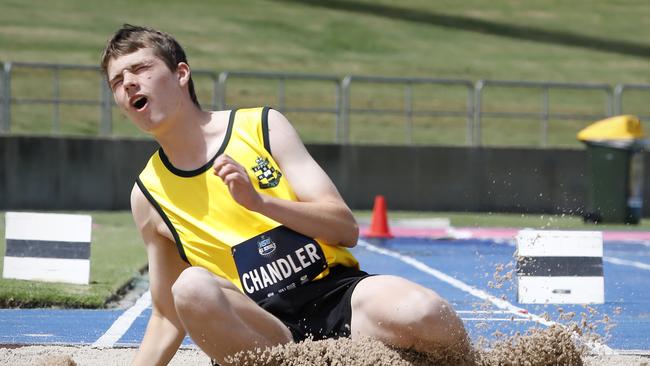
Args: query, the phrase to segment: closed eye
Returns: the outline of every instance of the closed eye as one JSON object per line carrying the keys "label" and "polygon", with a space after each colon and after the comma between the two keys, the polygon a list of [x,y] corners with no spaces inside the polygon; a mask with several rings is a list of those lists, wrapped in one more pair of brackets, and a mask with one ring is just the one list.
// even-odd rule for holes
{"label": "closed eye", "polygon": [[[124,69],[134,74],[139,74],[149,69],[152,63],[149,60],[148,62],[138,63]],[[124,71],[122,73],[118,74],[112,79],[111,79],[109,84],[112,90],[114,90],[119,87],[123,80],[122,74]]]}
{"label": "closed eye", "polygon": [[137,74],[143,71],[144,71],[149,68],[149,64],[138,64],[140,65],[136,65],[133,69],[132,72]]}
{"label": "closed eye", "polygon": [[111,89],[114,90],[122,83],[122,78],[117,78],[113,80],[110,85]]}

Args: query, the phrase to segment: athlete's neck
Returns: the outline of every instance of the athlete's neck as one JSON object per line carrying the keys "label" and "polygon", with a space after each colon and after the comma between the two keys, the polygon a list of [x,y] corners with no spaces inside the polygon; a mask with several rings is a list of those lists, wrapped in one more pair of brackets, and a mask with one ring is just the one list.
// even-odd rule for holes
{"label": "athlete's neck", "polygon": [[194,108],[166,122],[164,130],[156,131],[154,137],[161,146],[172,165],[181,170],[193,170],[199,168],[211,159],[220,147],[227,128],[228,116],[227,112],[214,112],[204,111]]}

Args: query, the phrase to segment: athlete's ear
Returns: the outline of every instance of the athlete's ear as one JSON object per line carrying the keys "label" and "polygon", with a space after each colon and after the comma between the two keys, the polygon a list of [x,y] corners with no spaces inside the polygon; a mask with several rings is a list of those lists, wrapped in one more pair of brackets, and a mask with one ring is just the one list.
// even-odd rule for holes
{"label": "athlete's ear", "polygon": [[188,64],[184,62],[179,62],[181,63],[178,63],[176,72],[179,82],[181,86],[185,86],[189,83],[191,73],[190,68]]}

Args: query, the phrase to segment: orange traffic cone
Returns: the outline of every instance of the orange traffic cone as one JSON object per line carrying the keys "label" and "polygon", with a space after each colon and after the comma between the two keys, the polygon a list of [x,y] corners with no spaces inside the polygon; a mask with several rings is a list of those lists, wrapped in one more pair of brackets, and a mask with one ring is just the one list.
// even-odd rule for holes
{"label": "orange traffic cone", "polygon": [[385,199],[383,195],[377,195],[374,202],[373,211],[370,229],[365,235],[366,237],[377,238],[394,238],[390,232],[387,219],[387,211]]}

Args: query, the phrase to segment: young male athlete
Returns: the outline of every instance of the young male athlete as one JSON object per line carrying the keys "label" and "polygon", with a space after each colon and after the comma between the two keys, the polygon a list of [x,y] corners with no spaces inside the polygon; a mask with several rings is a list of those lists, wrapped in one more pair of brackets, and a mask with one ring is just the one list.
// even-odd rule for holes
{"label": "young male athlete", "polygon": [[203,111],[197,101],[188,63],[181,47],[170,35],[145,27],[124,25],[108,42],[102,57],[102,66],[117,104],[136,126],[153,136],[160,145],[138,177],[131,194],[132,214],[145,244],[148,257],[153,311],[134,363],[138,365],[160,365],[169,363],[187,333],[207,355],[222,364],[227,356],[243,350],[302,340],[310,336],[316,339],[344,336],[358,337],[370,336],[389,344],[424,351],[465,344],[466,336],[462,323],[448,303],[431,290],[399,277],[381,275],[371,276],[360,270],[357,260],[347,249],[356,245],[359,230],[353,216],[329,178],[307,152],[296,132],[282,114],[267,107],[226,111]]}

